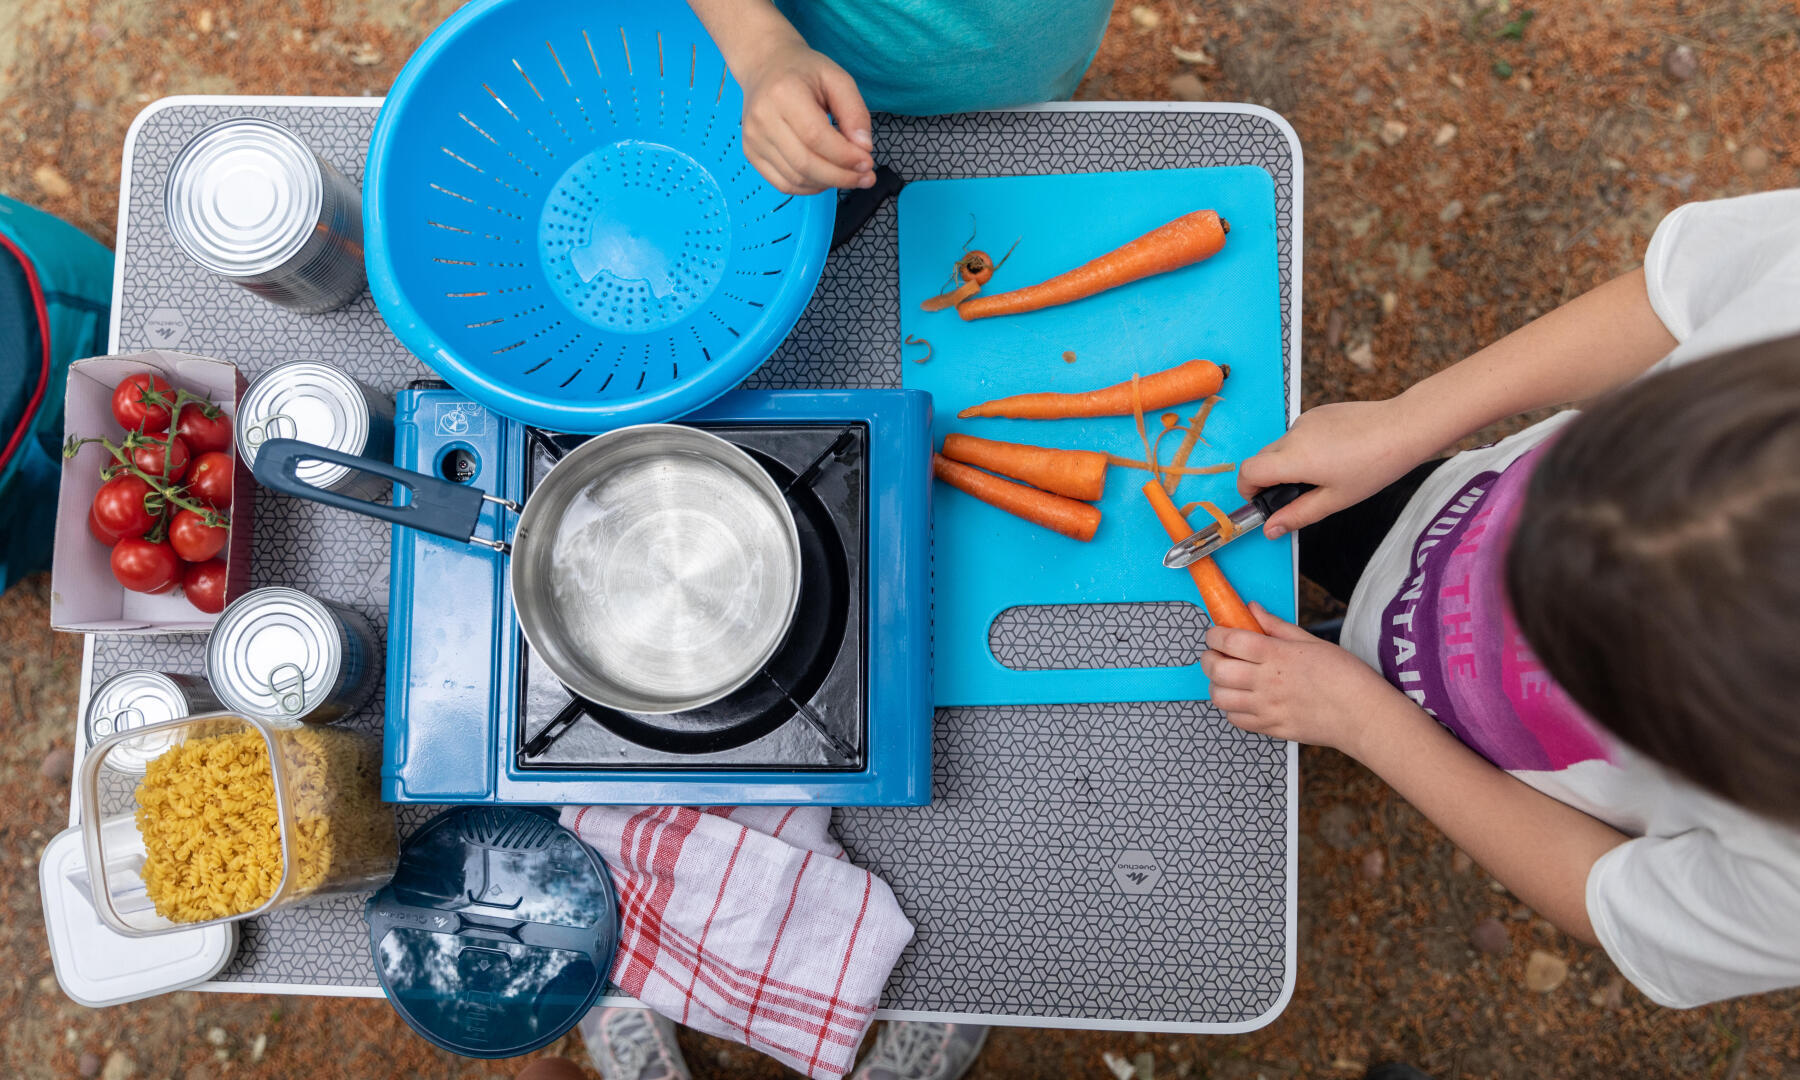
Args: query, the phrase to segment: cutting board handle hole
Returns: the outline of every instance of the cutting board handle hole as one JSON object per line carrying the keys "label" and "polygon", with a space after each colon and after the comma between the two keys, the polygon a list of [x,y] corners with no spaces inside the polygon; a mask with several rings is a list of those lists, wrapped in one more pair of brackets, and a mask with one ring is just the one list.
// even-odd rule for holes
{"label": "cutting board handle hole", "polygon": [[1131,603],[1020,605],[1003,609],[988,627],[988,646],[998,664],[1015,671],[1100,670],[1122,668],[1186,667],[1197,663],[1204,646],[1204,631],[1210,625],[1199,605],[1183,601]]}

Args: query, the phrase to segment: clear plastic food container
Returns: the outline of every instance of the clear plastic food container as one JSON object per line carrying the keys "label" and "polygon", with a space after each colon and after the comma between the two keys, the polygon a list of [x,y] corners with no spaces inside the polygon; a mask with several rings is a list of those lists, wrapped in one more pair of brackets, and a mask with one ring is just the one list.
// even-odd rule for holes
{"label": "clear plastic food container", "polygon": [[122,934],[140,937],[243,919],[322,896],[369,891],[391,878],[398,857],[393,809],[379,800],[380,742],[352,729],[262,721],[225,712],[177,719],[120,732],[100,742],[81,764],[80,791],[88,888],[101,922]]}

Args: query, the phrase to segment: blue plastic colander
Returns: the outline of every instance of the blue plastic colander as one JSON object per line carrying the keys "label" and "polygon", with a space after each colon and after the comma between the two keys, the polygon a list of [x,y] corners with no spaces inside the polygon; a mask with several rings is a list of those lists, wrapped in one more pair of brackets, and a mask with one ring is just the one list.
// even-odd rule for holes
{"label": "blue plastic colander", "polygon": [[741,92],[701,25],[681,0],[474,0],[435,31],[402,69],[376,121],[366,172],[364,210],[369,278],[378,307],[400,341],[456,388],[505,415],[554,431],[589,432],[683,416],[737,385],[775,350],[809,301],[828,251],[834,208],[832,195],[790,197],[769,186],[747,162],[740,147]]}

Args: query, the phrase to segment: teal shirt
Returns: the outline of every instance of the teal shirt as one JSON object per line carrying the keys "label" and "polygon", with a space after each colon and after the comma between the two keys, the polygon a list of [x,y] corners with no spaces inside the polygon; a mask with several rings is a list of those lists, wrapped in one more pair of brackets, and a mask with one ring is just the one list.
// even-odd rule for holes
{"label": "teal shirt", "polygon": [[853,76],[870,110],[913,115],[930,115],[1023,105],[1069,98],[1092,60],[1106,28],[1112,0],[774,0],[810,46],[843,66]]}

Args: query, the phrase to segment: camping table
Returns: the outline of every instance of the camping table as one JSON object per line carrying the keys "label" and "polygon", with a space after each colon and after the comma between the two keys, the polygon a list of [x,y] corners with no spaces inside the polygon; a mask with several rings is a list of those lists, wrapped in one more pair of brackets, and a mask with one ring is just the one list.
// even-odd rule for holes
{"label": "camping table", "polygon": [[[882,1015],[1052,1026],[1203,1032],[1248,1031],[1271,1021],[1286,1004],[1295,980],[1295,747],[1235,731],[1208,702],[938,709],[935,720],[933,801],[928,807],[840,809],[836,830],[853,858],[888,881],[918,930],[885,991]],[[368,295],[325,316],[295,315],[203,274],[176,250],[163,227],[162,192],[173,156],[201,128],[235,115],[260,115],[288,126],[357,182],[379,98],[177,97],[152,103],[131,126],[124,149],[111,336],[114,353],[156,347],[227,358],[252,376],[290,358],[326,359],[388,393],[432,374],[390,335]],[[1275,182],[1285,374],[1291,416],[1298,399],[1302,183],[1299,141],[1278,115],[1249,105],[1079,104],[926,119],[879,117],[875,139],[884,160],[909,179],[1251,164],[1267,168]],[[781,349],[746,385],[756,387],[892,387],[900,384],[896,211],[890,200],[853,240],[830,257],[811,305]],[[386,524],[266,493],[255,506],[254,583],[292,586],[360,609],[385,635],[390,539]],[[230,991],[378,996],[359,896],[293,908],[245,923],[239,953],[208,988]],[[1193,661],[1203,623],[1192,605],[1116,605],[1060,610],[1034,619],[1033,637],[996,628],[995,650],[1015,662],[1062,666],[1086,648],[1089,665]],[[129,667],[201,672],[204,637],[89,636],[84,654],[82,705],[94,683]],[[433,809],[401,807],[401,829],[415,828]],[[379,728],[380,697],[350,723]],[[129,808],[129,786],[107,796],[111,813]]]}

